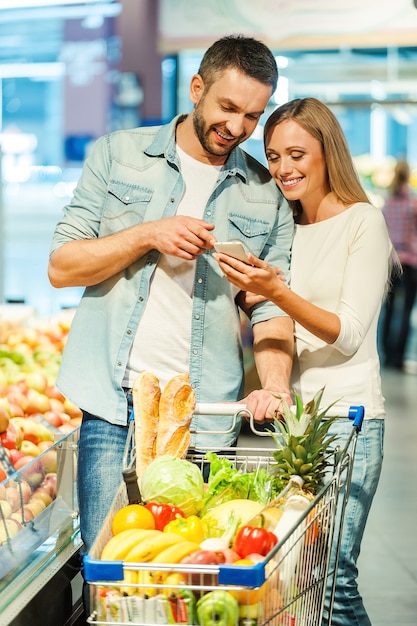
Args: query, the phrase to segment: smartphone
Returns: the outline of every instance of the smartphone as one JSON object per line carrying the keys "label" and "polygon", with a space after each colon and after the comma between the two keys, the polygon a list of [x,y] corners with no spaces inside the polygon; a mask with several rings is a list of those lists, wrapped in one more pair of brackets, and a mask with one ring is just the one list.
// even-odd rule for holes
{"label": "smartphone", "polygon": [[216,242],[214,245],[215,250],[233,257],[245,263],[250,264],[250,262],[247,255],[251,252],[244,242],[238,239],[225,242]]}

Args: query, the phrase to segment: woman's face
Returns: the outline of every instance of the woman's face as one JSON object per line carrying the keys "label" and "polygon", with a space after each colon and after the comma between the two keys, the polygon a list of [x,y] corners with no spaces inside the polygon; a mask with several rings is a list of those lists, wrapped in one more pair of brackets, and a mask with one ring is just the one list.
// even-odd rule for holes
{"label": "woman's face", "polygon": [[287,199],[292,201],[299,200],[303,206],[311,202],[318,203],[329,193],[327,170],[321,144],[318,140],[307,132],[295,120],[285,120],[272,128],[267,137],[266,148],[266,156],[270,173]]}

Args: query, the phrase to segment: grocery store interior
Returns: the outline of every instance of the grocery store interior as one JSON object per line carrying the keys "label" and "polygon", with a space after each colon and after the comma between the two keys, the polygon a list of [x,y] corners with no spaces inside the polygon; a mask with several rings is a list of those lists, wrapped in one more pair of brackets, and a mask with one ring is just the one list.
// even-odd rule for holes
{"label": "grocery store interior", "polygon": [[[0,324],[58,329],[69,323],[83,291],[79,288],[53,289],[47,279],[47,264],[53,229],[74,189],[90,146],[96,138],[113,130],[164,123],[180,112],[189,113],[188,85],[205,49],[218,37],[236,31],[263,39],[275,53],[280,73],[278,88],[253,135],[243,147],[263,163],[262,123],[277,105],[295,97],[315,96],[328,104],[340,121],[365,188],[374,203],[382,209],[397,159],[407,159],[411,168],[410,186],[417,195],[417,4],[414,0],[317,1],[312,8],[302,1],[187,0],[0,0]],[[360,586],[373,626],[415,626],[417,622],[417,543],[415,539],[417,512],[417,383],[417,304],[413,311],[403,371],[382,366],[381,373],[387,412],[384,467],[364,539],[359,565]],[[80,541],[74,519],[68,527],[73,512],[65,499],[51,514],[41,547],[21,544],[21,556],[11,573],[0,544],[0,626],[74,626],[86,623],[80,600],[80,576],[77,572]],[[72,503],[75,498],[73,482],[76,442],[70,433],[60,447],[62,484]],[[256,448],[255,436],[244,428],[238,446]],[[248,388],[254,383],[250,354],[247,362]]]}

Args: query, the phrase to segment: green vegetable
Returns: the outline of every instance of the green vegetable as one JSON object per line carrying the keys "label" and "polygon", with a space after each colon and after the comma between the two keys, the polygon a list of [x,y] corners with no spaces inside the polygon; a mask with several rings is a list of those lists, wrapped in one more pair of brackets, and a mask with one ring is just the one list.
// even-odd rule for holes
{"label": "green vegetable", "polygon": [[157,458],[144,470],[140,484],[140,489],[142,497],[145,502],[157,502],[163,504],[169,504],[177,506],[181,509],[186,517],[199,514],[203,506],[204,486],[203,476],[198,466],[186,460],[166,455]]}
{"label": "green vegetable", "polygon": [[205,457],[210,463],[210,472],[204,497],[204,501],[202,513],[203,515],[214,507],[224,502],[236,499],[247,499],[260,502],[265,505],[278,494],[282,487],[281,482],[264,468],[260,467],[253,471],[245,473],[236,468],[234,462],[226,457],[217,455],[215,452],[208,452]]}

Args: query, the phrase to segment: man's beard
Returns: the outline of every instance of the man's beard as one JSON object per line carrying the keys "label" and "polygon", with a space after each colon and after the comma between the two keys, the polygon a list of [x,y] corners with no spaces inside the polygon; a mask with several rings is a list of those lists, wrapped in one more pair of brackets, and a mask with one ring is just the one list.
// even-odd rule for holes
{"label": "man's beard", "polygon": [[214,156],[226,156],[238,145],[239,141],[229,146],[217,146],[213,147],[208,140],[209,135],[201,109],[202,100],[193,108],[193,122],[194,130],[201,145],[206,152]]}

